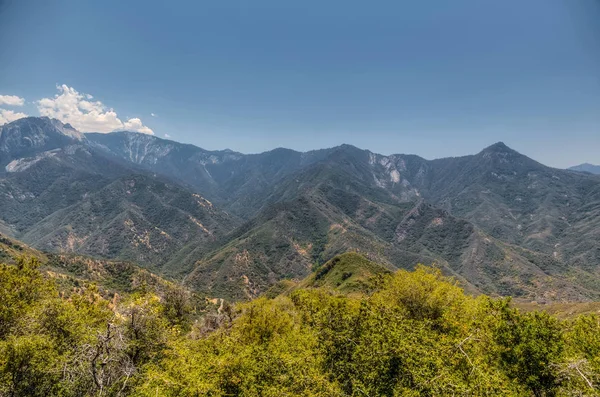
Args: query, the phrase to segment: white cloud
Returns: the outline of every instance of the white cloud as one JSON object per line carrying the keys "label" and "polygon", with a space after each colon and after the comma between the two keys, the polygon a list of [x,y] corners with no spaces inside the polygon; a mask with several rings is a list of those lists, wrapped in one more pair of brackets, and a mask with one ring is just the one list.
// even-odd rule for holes
{"label": "white cloud", "polygon": [[4,109],[0,109],[0,125],[6,124],[19,119],[22,118],[27,117],[27,115],[23,113],[13,111]]}
{"label": "white cloud", "polygon": [[154,117],[159,117],[154,113],[150,113],[151,116]]}
{"label": "white cloud", "polygon": [[60,93],[51,98],[43,98],[37,102],[38,108],[40,115],[58,119],[65,123],[69,123],[75,128],[83,132],[101,132],[106,133],[118,130],[129,130],[149,134],[153,134],[153,132],[149,127],[145,126],[139,118],[131,118],[124,122],[118,117],[116,112],[111,108],[106,107],[101,101],[91,101],[94,96],[80,93],[73,88],[63,84],[57,87]]}
{"label": "white cloud", "polygon": [[164,136],[166,138],[171,138],[171,136],[169,134],[165,133]]}
{"label": "white cloud", "polygon": [[153,135],[153,131],[148,127],[143,125],[141,119],[137,118],[130,118],[129,120],[124,123],[124,129],[125,129],[129,131],[134,131],[147,134]]}
{"label": "white cloud", "polygon": [[25,102],[25,99],[17,96],[11,95],[0,95],[0,105],[17,106],[23,106]]}

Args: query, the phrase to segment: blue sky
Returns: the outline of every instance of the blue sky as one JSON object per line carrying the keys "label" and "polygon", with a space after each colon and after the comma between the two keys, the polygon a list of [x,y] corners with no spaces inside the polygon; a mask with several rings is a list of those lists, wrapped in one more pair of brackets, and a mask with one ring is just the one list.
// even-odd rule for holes
{"label": "blue sky", "polygon": [[160,1],[0,0],[0,97],[15,96],[26,99],[22,107],[0,100],[0,108],[18,114],[53,114],[87,127],[107,130],[127,128],[141,130],[210,149],[228,148],[247,153],[282,147],[306,150],[348,143],[380,153],[415,153],[427,158],[470,154],[498,140],[546,164],[563,167],[583,162],[600,163],[600,2],[596,0],[571,0],[289,1],[274,0],[232,1]]}

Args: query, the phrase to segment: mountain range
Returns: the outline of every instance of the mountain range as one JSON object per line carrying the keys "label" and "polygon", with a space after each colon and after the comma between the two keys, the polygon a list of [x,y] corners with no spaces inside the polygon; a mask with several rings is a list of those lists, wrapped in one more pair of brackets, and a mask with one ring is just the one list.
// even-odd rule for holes
{"label": "mountain range", "polygon": [[593,174],[600,174],[600,166],[598,165],[591,164],[587,163],[584,163],[579,165],[568,168],[571,170],[582,172],[585,172]]}
{"label": "mountain range", "polygon": [[133,262],[151,271],[180,281],[210,298],[249,299],[263,293],[283,279],[302,279],[340,253],[356,252],[391,269],[413,267],[418,263],[435,264],[458,279],[469,292],[511,296],[536,301],[592,300],[600,297],[600,175],[546,167],[498,142],[471,156],[429,160],[413,155],[382,155],[348,145],[302,153],[282,148],[263,153],[248,155],[227,150],[209,151],[193,146],[142,134],[123,131],[107,134],[81,133],[57,120],[28,117],[0,127],[0,233],[43,251]]}

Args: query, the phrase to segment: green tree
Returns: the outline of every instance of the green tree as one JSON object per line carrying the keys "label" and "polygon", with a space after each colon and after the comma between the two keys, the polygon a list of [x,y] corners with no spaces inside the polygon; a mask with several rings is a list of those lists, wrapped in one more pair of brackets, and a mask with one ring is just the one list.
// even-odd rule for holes
{"label": "green tree", "polygon": [[510,306],[510,299],[502,300],[488,300],[490,313],[490,323],[493,339],[496,345],[495,351],[502,367],[509,377],[528,387],[535,396],[555,396],[559,390],[559,380],[557,366],[561,360],[564,347],[564,342],[559,321],[544,312],[534,312],[522,314],[516,309]]}

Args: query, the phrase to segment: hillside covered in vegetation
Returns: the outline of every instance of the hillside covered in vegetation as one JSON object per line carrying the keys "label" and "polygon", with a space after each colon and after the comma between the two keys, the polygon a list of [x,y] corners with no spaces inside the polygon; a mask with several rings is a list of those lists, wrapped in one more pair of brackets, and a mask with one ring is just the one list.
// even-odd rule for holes
{"label": "hillside covered in vegetation", "polygon": [[39,269],[36,260],[23,260],[0,266],[0,396],[421,396],[457,395],[466,396],[596,396],[600,391],[600,316],[591,314],[562,321],[541,311],[521,312],[507,299],[467,296],[453,279],[444,277],[438,269],[420,266],[413,272],[401,270],[394,273],[355,254],[345,254],[323,265],[305,280],[264,297],[233,306],[223,302],[212,311],[199,311],[186,291],[178,287],[154,289],[143,283],[121,296],[105,299],[92,284],[66,291]]}
{"label": "hillside covered in vegetation", "polygon": [[383,155],[348,145],[304,152],[280,148],[258,154],[243,154],[229,150],[215,151],[133,132],[82,133],[54,118],[28,117],[0,126],[0,233],[48,254],[90,256],[100,260],[135,264],[158,276],[184,281],[186,287],[211,299],[252,300],[287,279],[302,280],[309,276],[315,263],[320,265],[345,252],[356,251],[391,270],[412,270],[417,263],[435,264],[446,274],[457,278],[466,290],[491,296],[510,296],[523,301],[547,303],[591,302],[600,300],[600,176],[548,167],[498,142],[472,155],[431,160],[408,154]]}

